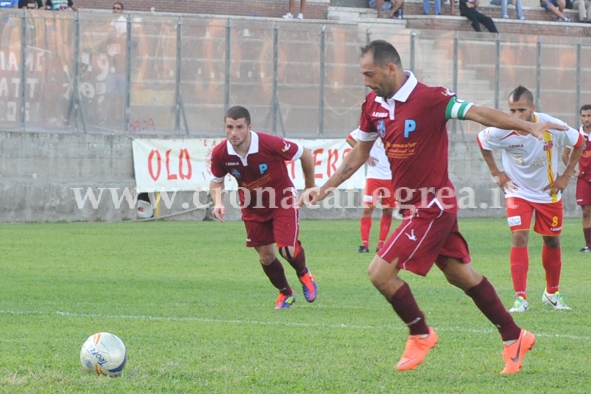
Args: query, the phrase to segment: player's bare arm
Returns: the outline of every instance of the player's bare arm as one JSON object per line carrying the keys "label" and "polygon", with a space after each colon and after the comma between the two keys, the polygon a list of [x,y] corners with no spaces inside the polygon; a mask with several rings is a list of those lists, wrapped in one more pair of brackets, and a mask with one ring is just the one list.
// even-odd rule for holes
{"label": "player's bare arm", "polygon": [[499,110],[481,106],[473,105],[468,111],[465,116],[465,119],[474,121],[486,126],[491,126],[507,130],[519,130],[527,132],[538,138],[542,138],[544,131],[550,129],[566,131],[568,127],[564,125],[547,122],[536,123],[525,121]]}
{"label": "player's bare arm", "polygon": [[305,189],[307,189],[315,187],[314,164],[313,157],[310,149],[304,147],[304,151],[300,159],[301,164],[305,182]]}
{"label": "player's bare arm", "polygon": [[[373,167],[377,165],[377,158],[370,156],[367,161],[367,163],[368,165]],[[357,141],[347,136],[346,141],[350,146],[354,148],[357,142]]]}
{"label": "player's bare arm", "polygon": [[214,204],[214,208],[212,213],[213,217],[223,223],[223,218],[225,214],[226,209],[223,203],[223,197],[225,192],[224,183],[220,182],[210,181],[210,195],[212,199]]}
{"label": "player's bare arm", "polygon": [[358,141],[355,146],[345,157],[342,163],[334,174],[329,179],[325,184],[320,187],[315,187],[307,190],[303,193],[298,202],[298,206],[300,207],[304,205],[311,206],[325,198],[333,190],[349,178],[366,162],[369,157],[369,154],[373,145],[374,141]]}
{"label": "player's bare arm", "polygon": [[[572,151],[567,156],[566,166],[565,170],[561,175],[557,177],[555,181],[544,188],[544,190],[549,190],[552,192],[558,191],[562,192],[567,186],[571,177],[575,174],[575,169],[585,147],[585,143],[581,143],[579,147],[575,147],[568,150]],[[562,158],[564,162],[566,147],[563,151]]]}
{"label": "player's bare arm", "polygon": [[507,175],[504,171],[500,171],[495,161],[493,152],[489,150],[481,149],[481,153],[488,167],[490,172],[493,177],[495,183],[503,190],[510,190],[516,187],[515,186],[512,181]]}
{"label": "player's bare arm", "polygon": [[[571,153],[571,149],[568,147],[564,147],[562,153],[562,160],[565,165],[568,165],[569,161],[569,157]],[[579,175],[579,170],[577,169],[576,168],[572,176],[574,177],[578,177]]]}

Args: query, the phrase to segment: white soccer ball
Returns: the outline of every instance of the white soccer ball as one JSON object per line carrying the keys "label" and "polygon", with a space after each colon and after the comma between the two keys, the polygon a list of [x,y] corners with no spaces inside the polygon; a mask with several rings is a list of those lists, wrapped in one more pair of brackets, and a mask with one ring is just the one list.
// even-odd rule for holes
{"label": "white soccer ball", "polygon": [[94,371],[98,374],[112,377],[116,377],[120,376],[122,371],[126,364],[127,358],[126,348],[122,340],[115,335],[107,332],[100,332],[89,337],[84,343],[80,352],[80,359],[83,369],[90,371]]}

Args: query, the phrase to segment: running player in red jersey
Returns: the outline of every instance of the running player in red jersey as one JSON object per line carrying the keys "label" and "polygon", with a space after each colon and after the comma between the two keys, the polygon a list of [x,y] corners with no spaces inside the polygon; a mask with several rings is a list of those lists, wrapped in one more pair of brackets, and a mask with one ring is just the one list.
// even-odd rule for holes
{"label": "running player in red jersey", "polygon": [[429,87],[419,82],[411,72],[404,70],[397,50],[388,42],[376,39],[361,49],[360,65],[365,85],[371,89],[362,106],[359,141],[332,177],[321,187],[305,191],[299,202],[299,206],[314,204],[323,199],[367,161],[372,145],[379,136],[382,140],[391,166],[395,195],[403,216],[402,222],[373,259],[368,270],[371,281],[411,331],[402,357],[396,366],[399,371],[410,370],[421,364],[430,349],[436,346],[438,338],[433,328],[428,326],[407,283],[398,276],[401,269],[425,276],[435,263],[451,284],[463,290],[498,330],[504,343],[505,366],[501,374],[513,374],[520,370],[524,356],[534,345],[536,336],[516,325],[511,315],[504,307],[491,283],[472,268],[467,244],[458,229],[457,214],[458,206],[455,191],[448,175],[448,141],[446,122],[450,119],[466,119],[475,121],[487,126],[523,130],[540,137],[546,128],[565,129],[560,125],[526,122],[494,109],[478,106],[459,100],[454,93],[443,87]]}
{"label": "running player in red jersey", "polygon": [[317,285],[306,264],[304,249],[298,239],[299,229],[299,218],[296,203],[297,193],[286,169],[285,161],[300,159],[304,176],[306,188],[314,186],[314,166],[311,152],[299,144],[274,136],[253,131],[249,111],[240,105],[227,110],[224,120],[225,130],[227,138],[213,149],[211,160],[212,179],[210,183],[210,191],[214,204],[213,216],[221,222],[225,214],[224,196],[224,177],[230,173],[237,181],[242,217],[246,228],[247,236],[246,247],[255,247],[264,272],[280,293],[276,300],[275,309],[289,308],[295,301],[295,295],[286,278],[283,266],[276,256],[275,247],[276,243],[282,257],[293,267],[302,285],[305,299],[309,302],[314,302],[317,294]]}
{"label": "running player in red jersey", "polygon": [[[576,195],[577,205],[581,206],[582,210],[582,223],[585,245],[580,251],[582,253],[591,253],[591,104],[585,104],[580,109],[580,117],[582,125],[579,130],[585,142],[585,146],[582,154],[579,160],[579,167],[574,176],[577,176]],[[571,149],[565,148],[562,154],[562,159],[565,164],[568,163],[571,152]]]}

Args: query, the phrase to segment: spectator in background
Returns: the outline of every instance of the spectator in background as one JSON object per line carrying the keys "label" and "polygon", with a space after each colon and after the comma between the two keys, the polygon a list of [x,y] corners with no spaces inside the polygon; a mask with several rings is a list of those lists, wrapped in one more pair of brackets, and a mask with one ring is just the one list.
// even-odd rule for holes
{"label": "spectator in background", "polygon": [[48,10],[60,10],[60,5],[65,4],[71,9],[76,12],[78,11],[77,7],[74,4],[72,0],[46,0],[45,7]]}
{"label": "spectator in background", "polygon": [[115,2],[112,7],[114,15],[115,14],[120,16],[111,22],[111,26],[115,27],[117,37],[119,37],[127,34],[127,20],[122,14],[124,8],[122,2]]}
{"label": "spectator in background", "polygon": [[460,0],[459,3],[460,15],[466,17],[472,21],[472,26],[474,30],[478,32],[482,31],[480,25],[481,22],[491,33],[499,33],[495,25],[493,19],[479,12],[477,8],[479,4],[479,0]]}
{"label": "spectator in background", "polygon": [[369,0],[367,5],[371,8],[375,8],[377,12],[377,17],[382,19],[383,15],[383,11],[388,11],[388,17],[391,18],[397,17],[398,19],[402,19],[403,13],[404,0]]}
{"label": "spectator in background", "polygon": [[557,22],[572,22],[572,19],[565,16],[562,12],[566,6],[566,0],[550,0],[546,1],[544,0],[540,0],[541,7],[554,14],[557,18]]}
{"label": "spectator in background", "polygon": [[[525,20],[526,18],[524,16],[522,7],[521,0],[511,0],[510,3],[511,5],[515,5],[517,17],[517,19],[521,20]],[[503,19],[507,19],[509,18],[507,6],[508,6],[508,0],[501,0],[500,3],[501,7],[502,17]],[[490,4],[493,4],[492,0]]]}
{"label": "spectator in background", "polygon": [[[283,16],[284,19],[293,19],[293,15],[295,7],[295,0],[289,0],[289,12],[284,15]],[[303,13],[305,8],[306,0],[300,0],[300,10],[298,16],[297,14],[297,19],[302,19],[304,18]]]}
{"label": "spectator in background", "polygon": [[18,0],[0,0],[0,8],[18,8]]}
{"label": "spectator in background", "polygon": [[[443,0],[434,0],[435,15],[440,15],[441,13],[441,1]],[[430,9],[430,0],[423,0],[423,6],[424,14],[428,16]]]}
{"label": "spectator in background", "polygon": [[572,2],[568,0],[566,7],[570,9],[577,9],[579,14],[579,22],[584,23],[591,23],[591,1],[587,0],[575,0]]}
{"label": "spectator in background", "polygon": [[32,2],[33,3],[35,3],[35,9],[42,9],[43,7],[43,1],[41,0],[19,0],[18,3],[18,8],[31,8],[31,7],[27,5]]}

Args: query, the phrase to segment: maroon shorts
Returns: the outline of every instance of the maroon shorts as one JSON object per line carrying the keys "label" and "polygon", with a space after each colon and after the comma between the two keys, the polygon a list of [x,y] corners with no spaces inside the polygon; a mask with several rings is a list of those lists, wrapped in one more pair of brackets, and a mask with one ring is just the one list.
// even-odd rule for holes
{"label": "maroon shorts", "polygon": [[380,257],[390,263],[397,259],[397,268],[407,270],[425,277],[435,262],[440,269],[444,269],[447,258],[454,258],[466,264],[470,262],[470,257],[467,243],[459,231],[456,213],[443,212],[437,205],[427,208],[419,208],[413,213],[409,213],[378,253]]}
{"label": "maroon shorts", "polygon": [[506,199],[506,208],[508,224],[512,232],[519,231],[529,230],[530,228],[533,215],[535,214],[534,232],[544,236],[557,236],[561,234],[563,223],[563,205],[562,200],[552,203],[534,203],[518,197],[511,197]]}
{"label": "maroon shorts", "polygon": [[262,246],[276,243],[278,247],[291,246],[296,246],[299,232],[299,210],[290,208],[289,209],[274,209],[272,216],[268,220],[262,221],[245,220],[244,222],[247,234],[246,245],[248,247]]}
{"label": "maroon shorts", "polygon": [[582,206],[591,205],[591,180],[587,180],[582,178],[578,178],[576,188],[576,197],[577,205]]}

